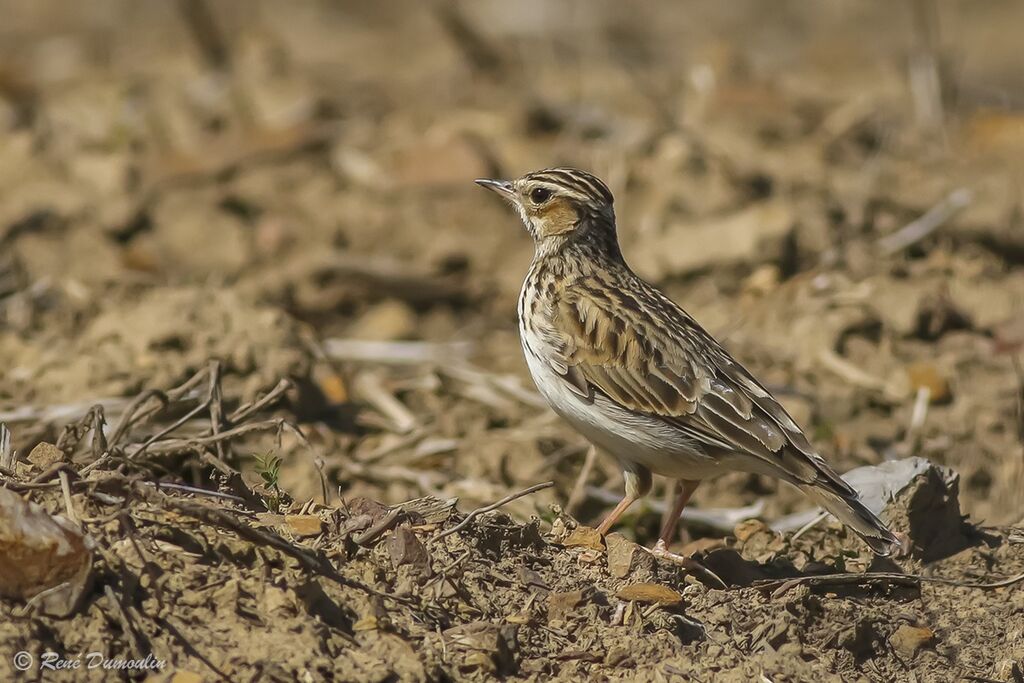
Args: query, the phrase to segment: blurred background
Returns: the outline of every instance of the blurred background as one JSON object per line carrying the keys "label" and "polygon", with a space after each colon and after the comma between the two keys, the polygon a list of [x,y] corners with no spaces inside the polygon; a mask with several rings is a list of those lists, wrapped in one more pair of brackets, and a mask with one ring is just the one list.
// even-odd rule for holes
{"label": "blurred background", "polygon": [[[280,447],[280,486],[295,499],[365,495],[391,503],[430,493],[463,498],[465,508],[548,478],[558,486],[519,504],[521,513],[558,501],[585,522],[595,520],[621,490],[621,473],[545,408],[529,382],[517,339],[514,304],[533,246],[509,210],[471,182],[476,177],[510,177],[559,163],[579,166],[604,177],[615,194],[624,253],[635,270],[664,288],[778,393],[826,456],[842,470],[916,453],[960,472],[963,507],[974,519],[1003,524],[1020,520],[1024,493],[1021,346],[1024,341],[1024,234],[1021,223],[1024,145],[1023,4],[983,0],[880,2],[498,2],[42,1],[5,0],[0,28],[0,416],[25,451],[101,400],[113,417],[137,391],[178,384],[213,358],[223,359],[230,393],[250,399],[287,376],[296,382],[284,414],[302,425],[310,450],[289,437],[233,447],[232,461],[250,471],[251,455]],[[765,478],[732,474],[697,492],[698,508],[731,508],[763,502],[766,520],[810,506],[799,495]],[[657,513],[637,507],[625,531],[648,540],[657,529]]]}

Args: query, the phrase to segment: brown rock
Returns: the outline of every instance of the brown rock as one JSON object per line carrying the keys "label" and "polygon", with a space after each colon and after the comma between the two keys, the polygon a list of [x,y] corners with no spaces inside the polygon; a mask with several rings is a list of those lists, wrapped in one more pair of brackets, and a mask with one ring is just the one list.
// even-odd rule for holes
{"label": "brown rock", "polygon": [[27,457],[27,460],[33,464],[37,470],[45,470],[57,463],[64,461],[64,454],[55,445],[45,442],[41,442],[34,447]]}
{"label": "brown rock", "polygon": [[43,611],[56,616],[66,616],[72,613],[91,582],[92,558],[86,539],[72,523],[60,517],[53,517],[40,506],[25,500],[10,490],[0,488],[0,595],[11,598],[27,600],[47,591],[46,597],[36,603]]}

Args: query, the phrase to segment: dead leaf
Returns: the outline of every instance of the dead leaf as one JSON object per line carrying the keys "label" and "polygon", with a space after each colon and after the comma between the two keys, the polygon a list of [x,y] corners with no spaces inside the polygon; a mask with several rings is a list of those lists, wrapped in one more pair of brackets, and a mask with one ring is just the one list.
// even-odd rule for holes
{"label": "dead leaf", "polygon": [[682,595],[676,591],[660,584],[650,583],[638,583],[625,586],[617,592],[617,597],[622,600],[649,603],[656,603],[664,605],[673,605],[682,603]]}
{"label": "dead leaf", "polygon": [[579,526],[574,530],[562,541],[562,545],[566,547],[582,547],[597,550],[604,550],[604,545],[603,540],[599,532],[595,529],[584,526]]}
{"label": "dead leaf", "polygon": [[690,557],[699,553],[726,547],[724,539],[718,538],[705,537],[691,541],[680,548],[677,553],[685,557]]}
{"label": "dead leaf", "polygon": [[756,534],[763,532],[772,533],[770,529],[765,523],[760,520],[754,519],[750,519],[737,524],[733,533],[737,540],[742,543],[745,542]]}
{"label": "dead leaf", "polygon": [[911,385],[915,390],[925,388],[929,390],[929,399],[931,403],[941,403],[949,400],[951,393],[949,382],[933,364],[926,362],[919,362],[907,366],[906,371]]}
{"label": "dead leaf", "polygon": [[289,529],[298,537],[318,536],[322,531],[323,521],[315,515],[285,515],[284,520]]}
{"label": "dead leaf", "polygon": [[903,624],[889,638],[890,645],[903,657],[907,659],[912,658],[920,648],[929,644],[935,639],[935,633],[927,627],[920,627]]}
{"label": "dead leaf", "polygon": [[554,592],[548,595],[548,620],[562,619],[569,613],[573,611],[583,600],[583,592],[579,590],[566,592]]}

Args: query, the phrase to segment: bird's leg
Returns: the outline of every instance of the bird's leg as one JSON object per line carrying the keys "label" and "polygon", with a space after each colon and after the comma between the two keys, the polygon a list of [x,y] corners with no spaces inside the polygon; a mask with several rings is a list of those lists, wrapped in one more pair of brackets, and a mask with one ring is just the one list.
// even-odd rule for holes
{"label": "bird's leg", "polygon": [[597,528],[598,533],[603,537],[608,533],[611,528],[633,503],[638,499],[627,494],[605,518]]}
{"label": "bird's leg", "polygon": [[625,488],[625,496],[598,526],[597,530],[601,536],[605,536],[613,526],[632,504],[648,493],[652,485],[652,476],[649,470],[639,467],[633,469],[624,470]]}
{"label": "bird's leg", "polygon": [[688,480],[680,479],[676,485],[676,494],[671,508],[665,517],[658,541],[650,551],[654,557],[670,561],[687,569],[692,573],[724,588],[726,584],[716,574],[695,560],[669,551],[668,546],[673,539],[678,522],[683,510],[700,483],[700,480]]}
{"label": "bird's leg", "polygon": [[656,548],[666,549],[673,540],[678,522],[685,507],[700,483],[700,480],[689,480],[681,479],[676,482],[675,489],[675,496],[671,508],[664,517]]}

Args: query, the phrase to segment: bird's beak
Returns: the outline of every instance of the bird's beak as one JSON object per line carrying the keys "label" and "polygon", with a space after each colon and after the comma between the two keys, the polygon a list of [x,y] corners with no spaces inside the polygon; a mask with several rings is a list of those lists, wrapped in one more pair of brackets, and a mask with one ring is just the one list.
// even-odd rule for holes
{"label": "bird's beak", "polygon": [[514,187],[510,181],[487,179],[476,179],[475,183],[487,189],[492,190],[508,200],[512,200],[515,196]]}

